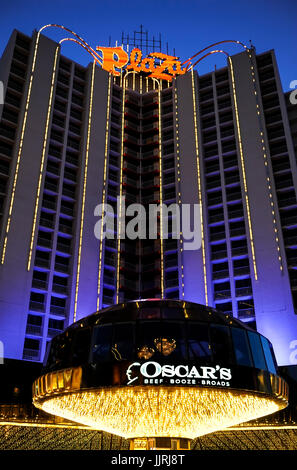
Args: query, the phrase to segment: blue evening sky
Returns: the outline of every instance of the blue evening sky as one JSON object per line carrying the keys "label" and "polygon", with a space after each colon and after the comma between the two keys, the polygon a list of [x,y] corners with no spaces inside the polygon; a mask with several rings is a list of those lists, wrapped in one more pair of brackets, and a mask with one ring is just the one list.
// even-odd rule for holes
{"label": "blue evening sky", "polygon": [[[0,55],[3,50],[13,29],[17,29],[31,36],[32,31],[48,23],[56,23],[64,25],[78,33],[93,47],[97,45],[108,45],[110,35],[114,45],[116,40],[121,41],[122,32],[130,34],[141,25],[157,38],[161,32],[163,44],[169,43],[170,53],[175,48],[177,55],[185,60],[199,50],[216,41],[227,39],[237,39],[249,45],[250,39],[258,52],[275,49],[284,90],[289,90],[290,81],[297,80],[297,62],[296,57],[297,35],[297,0],[171,0],[84,0],[51,0],[46,2],[42,0],[2,0],[0,22]],[[63,43],[63,54],[85,65],[90,61],[89,56],[76,43]],[[215,64],[219,67],[225,64],[225,55],[214,55],[205,60],[200,67],[200,73],[204,73],[213,69]],[[65,36],[65,32],[48,29],[44,33],[57,41]],[[241,52],[239,47],[230,46],[225,49],[232,53]]]}

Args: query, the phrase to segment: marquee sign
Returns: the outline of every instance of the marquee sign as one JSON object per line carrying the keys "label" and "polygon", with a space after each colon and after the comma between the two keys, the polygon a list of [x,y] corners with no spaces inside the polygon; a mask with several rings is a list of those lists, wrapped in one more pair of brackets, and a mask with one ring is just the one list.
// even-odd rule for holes
{"label": "marquee sign", "polygon": [[230,387],[230,381],[232,378],[232,374],[230,369],[221,367],[217,364],[215,367],[205,366],[200,366],[180,364],[179,365],[163,364],[153,361],[148,361],[143,363],[135,362],[129,365],[126,371],[127,380],[127,385],[135,385],[139,383],[139,381],[146,385],[202,385],[211,386]]}
{"label": "marquee sign", "polygon": [[125,67],[129,71],[149,73],[148,77],[171,81],[174,76],[185,74],[187,70],[187,67],[183,68],[181,63],[178,59],[178,57],[172,56],[158,52],[154,52],[145,57],[142,56],[142,51],[136,47],[131,51],[130,58],[127,52],[121,47],[107,47],[97,46],[96,48],[102,55],[102,68],[116,76],[120,75],[120,70]]}

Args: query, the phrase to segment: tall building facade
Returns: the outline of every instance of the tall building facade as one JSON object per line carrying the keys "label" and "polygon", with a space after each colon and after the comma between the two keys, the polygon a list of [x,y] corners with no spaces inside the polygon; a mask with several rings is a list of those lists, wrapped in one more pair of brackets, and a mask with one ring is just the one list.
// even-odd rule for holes
{"label": "tall building facade", "polygon": [[[171,81],[148,78],[147,73],[126,73],[117,77],[93,64],[84,67],[62,55],[60,45],[37,31],[30,37],[14,30],[0,61],[0,80],[4,82],[5,100],[0,109],[0,199],[1,203],[0,302],[0,335],[6,357],[35,361],[43,360],[48,341],[73,322],[111,304],[146,298],[183,299],[214,307],[249,324],[272,341],[279,365],[297,363],[297,217],[296,212],[297,170],[296,166],[297,128],[297,111],[283,92],[273,50],[257,55],[254,49],[248,49],[228,58],[225,67],[201,76],[191,70]],[[200,204],[201,248],[186,251],[182,230],[178,239],[174,231],[173,216],[169,216],[169,239],[164,238],[159,220],[156,238],[134,239],[104,238],[101,230],[96,238],[96,225],[101,215],[97,204],[107,203],[114,208],[113,219],[119,232],[122,213],[118,213],[117,196],[125,196],[126,206],[140,202],[145,208],[150,204]]]}

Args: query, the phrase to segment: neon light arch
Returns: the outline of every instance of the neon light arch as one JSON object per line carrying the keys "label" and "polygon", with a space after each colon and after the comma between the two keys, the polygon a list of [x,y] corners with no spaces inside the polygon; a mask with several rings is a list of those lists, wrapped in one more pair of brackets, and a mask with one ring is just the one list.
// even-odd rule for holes
{"label": "neon light arch", "polygon": [[69,32],[75,36],[78,40],[77,43],[82,46],[82,44],[84,45],[88,52],[92,55],[94,54],[97,58],[100,64],[100,61],[102,61],[102,58],[95,52],[93,48],[92,49],[85,40],[76,33],[68,28],[62,25],[54,24],[49,24],[44,26],[38,31],[39,35],[44,29],[51,27],[56,27],[60,29],[62,29]]}
{"label": "neon light arch", "polygon": [[[99,66],[103,67],[103,58],[80,36],[76,32],[62,25],[56,24],[49,24],[44,26],[38,31],[39,35],[44,29],[52,27],[61,29],[66,31],[73,35],[77,39],[71,38],[65,38],[60,41],[60,44],[68,40],[74,42],[79,45],[90,54],[93,59]],[[181,68],[183,65],[187,65],[184,70],[187,71],[192,69],[204,58],[216,52],[222,52],[228,56],[227,52],[217,50],[209,52],[199,59],[192,65],[192,61],[201,54],[206,51],[210,48],[222,44],[233,44],[242,46],[246,51],[249,48],[243,43],[241,41],[228,39],[228,40],[219,41],[209,45],[202,49],[185,61],[181,63],[179,61]],[[172,76],[168,75],[168,79],[170,80]]]}

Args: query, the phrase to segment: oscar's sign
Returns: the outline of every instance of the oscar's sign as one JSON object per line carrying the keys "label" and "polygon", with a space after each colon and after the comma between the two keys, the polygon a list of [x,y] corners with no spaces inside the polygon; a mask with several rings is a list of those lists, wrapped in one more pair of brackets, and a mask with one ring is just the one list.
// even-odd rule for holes
{"label": "oscar's sign", "polygon": [[126,70],[137,72],[144,72],[149,74],[148,77],[171,81],[173,77],[186,73],[187,69],[182,67],[181,63],[177,57],[172,56],[158,52],[154,52],[145,57],[142,57],[142,51],[136,47],[131,51],[130,58],[127,52],[124,51],[122,47],[105,47],[97,46],[96,50],[102,53],[102,68],[116,76],[120,75],[120,70],[126,67]]}

